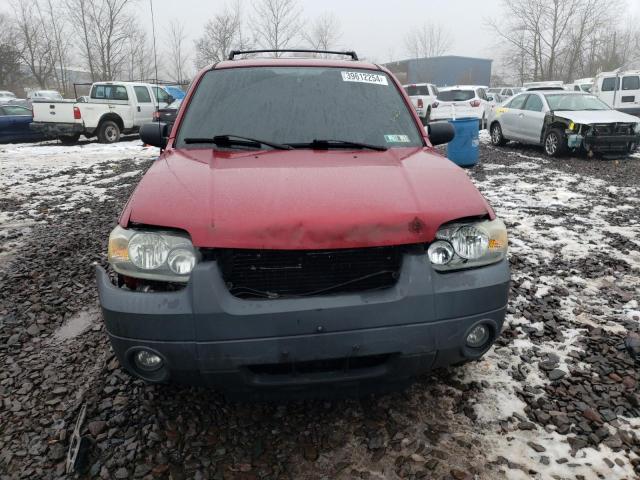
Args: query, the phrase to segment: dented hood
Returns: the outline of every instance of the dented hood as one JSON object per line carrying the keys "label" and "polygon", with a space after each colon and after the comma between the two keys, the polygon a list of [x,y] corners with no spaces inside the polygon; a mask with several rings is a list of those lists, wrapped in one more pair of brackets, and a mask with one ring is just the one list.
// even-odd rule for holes
{"label": "dented hood", "polygon": [[209,149],[167,151],[156,161],[143,178],[129,201],[120,221],[124,227],[133,223],[184,229],[191,235],[194,245],[202,247],[273,249],[313,249],[358,247],[431,242],[439,225],[459,218],[488,215],[493,218],[493,212],[463,170],[430,149],[406,148],[382,152],[333,150],[327,151],[294,150],[290,151],[222,152]]}

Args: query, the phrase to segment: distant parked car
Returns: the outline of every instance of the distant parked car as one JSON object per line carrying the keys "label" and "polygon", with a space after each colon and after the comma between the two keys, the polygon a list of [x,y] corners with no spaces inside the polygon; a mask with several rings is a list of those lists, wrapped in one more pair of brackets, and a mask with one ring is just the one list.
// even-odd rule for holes
{"label": "distant parked car", "polygon": [[27,93],[27,100],[32,101],[45,100],[63,100],[63,96],[59,92],[52,90],[35,90]]}
{"label": "distant parked car", "polygon": [[597,76],[593,85],[592,92],[608,105],[616,110],[636,116],[640,116],[640,70],[630,71],[606,72],[601,73]]}
{"label": "distant parked car", "polygon": [[3,104],[0,107],[0,143],[6,143],[24,141],[35,141],[44,140],[44,135],[30,130],[30,125],[32,121],[32,112],[28,109],[24,107],[15,105]]}
{"label": "distant parked car", "polygon": [[[77,140],[81,134],[88,138],[96,136],[101,143],[112,143],[118,141],[122,133],[136,133],[140,126],[151,121],[154,113],[158,107],[165,108],[167,100],[160,100],[160,98],[173,100],[171,96],[159,87],[137,82],[97,82],[92,85],[87,103],[64,100],[33,103],[34,121],[31,128],[44,134],[71,143]],[[157,98],[154,93],[160,94]]]}
{"label": "distant parked car", "polygon": [[186,95],[186,94],[180,87],[176,86],[163,86],[164,90],[175,99],[178,100],[183,100]]}
{"label": "distant parked car", "polygon": [[16,95],[13,93],[9,91],[1,91],[0,89],[0,103],[4,104],[9,103],[13,100],[17,99]]}
{"label": "distant parked car", "polygon": [[488,94],[492,94],[496,102],[496,103],[500,103],[506,100],[518,92],[512,87],[495,87],[493,88],[489,88],[487,91]]}
{"label": "distant parked car", "polygon": [[559,157],[568,150],[584,149],[588,152],[615,153],[629,153],[635,150],[640,140],[640,124],[637,117],[613,110],[594,95],[580,92],[570,92],[562,90],[527,91],[515,96],[509,102],[494,109],[490,114],[489,123],[492,143],[497,146],[504,145],[510,140],[543,146],[546,154],[552,157]]}
{"label": "distant parked car", "polygon": [[565,90],[565,84],[561,81],[540,81],[536,82],[528,82],[523,84],[523,91],[549,90]]}
{"label": "distant parked car", "polygon": [[437,100],[438,90],[435,85],[426,83],[415,84],[403,85],[404,90],[410,98],[424,126],[430,121],[432,109]]}
{"label": "distant parked car", "polygon": [[159,109],[153,113],[153,121],[156,121],[168,123],[174,123],[183,100],[179,99],[180,100],[175,100],[164,108]]}
{"label": "distant parked car", "polygon": [[437,100],[432,109],[431,120],[448,120],[456,118],[478,118],[480,123],[480,129],[485,128],[488,115],[492,105],[487,96],[485,87],[479,86],[466,86],[459,86],[440,88],[437,96]]}

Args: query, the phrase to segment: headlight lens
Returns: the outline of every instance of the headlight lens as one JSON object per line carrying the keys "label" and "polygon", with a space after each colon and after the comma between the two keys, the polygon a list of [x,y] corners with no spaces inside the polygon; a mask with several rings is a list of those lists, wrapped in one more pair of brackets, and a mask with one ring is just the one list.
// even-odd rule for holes
{"label": "headlight lens", "polygon": [[197,253],[186,233],[171,231],[149,231],[126,229],[118,226],[110,233],[108,259],[115,272],[132,277],[153,280],[176,282],[187,282],[191,273],[197,262]]}
{"label": "headlight lens", "polygon": [[451,244],[445,241],[436,241],[431,244],[428,249],[428,255],[430,260],[432,264],[437,265],[446,265],[454,258],[455,254],[454,250]]}
{"label": "headlight lens", "polygon": [[129,242],[128,249],[129,257],[132,263],[137,267],[144,270],[154,270],[160,268],[166,261],[169,254],[169,246],[160,235],[152,233],[138,233],[133,236]]}
{"label": "headlight lens", "polygon": [[454,249],[457,254],[464,259],[473,260],[480,258],[485,254],[488,248],[489,241],[488,234],[472,225],[469,225],[458,228],[452,237],[451,241]]}
{"label": "headlight lens", "polygon": [[[500,219],[470,223],[453,223],[441,227],[436,234],[436,240],[430,246],[428,250],[429,259],[435,270],[446,271],[477,267],[499,262],[506,257],[508,244],[506,227]],[[451,255],[445,254],[446,245],[449,246]]]}

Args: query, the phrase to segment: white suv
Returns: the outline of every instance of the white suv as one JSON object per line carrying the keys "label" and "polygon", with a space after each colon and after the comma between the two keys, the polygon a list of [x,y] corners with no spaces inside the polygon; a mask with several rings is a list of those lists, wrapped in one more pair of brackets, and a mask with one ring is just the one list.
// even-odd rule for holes
{"label": "white suv", "polygon": [[431,117],[432,106],[436,100],[439,91],[435,85],[426,83],[419,83],[415,84],[402,85],[407,94],[410,98],[423,124],[425,125],[430,121]]}
{"label": "white suv", "polygon": [[491,109],[495,102],[490,102],[487,97],[486,87],[478,86],[461,85],[456,86],[441,88],[437,96],[437,101],[432,105],[431,120],[449,120],[459,118],[478,118],[480,130],[486,128],[486,120]]}

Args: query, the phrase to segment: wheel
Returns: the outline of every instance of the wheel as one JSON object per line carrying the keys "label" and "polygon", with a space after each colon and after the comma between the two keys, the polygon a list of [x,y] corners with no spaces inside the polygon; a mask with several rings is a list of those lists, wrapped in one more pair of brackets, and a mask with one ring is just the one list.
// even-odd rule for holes
{"label": "wheel", "polygon": [[567,143],[563,133],[560,129],[552,128],[546,135],[544,139],[544,150],[547,155],[551,157],[558,157],[562,155],[566,152],[567,148]]}
{"label": "wheel", "polygon": [[120,137],[121,132],[119,126],[115,122],[110,120],[105,120],[107,121],[102,122],[98,130],[98,138],[100,143],[113,143],[118,141]]}
{"label": "wheel", "polygon": [[504,138],[501,128],[500,124],[496,121],[491,128],[491,141],[494,146],[502,146],[507,143],[507,139]]}
{"label": "wheel", "polygon": [[79,140],[80,134],[75,134],[73,135],[67,135],[59,137],[60,142],[63,144],[68,145],[76,143]]}

